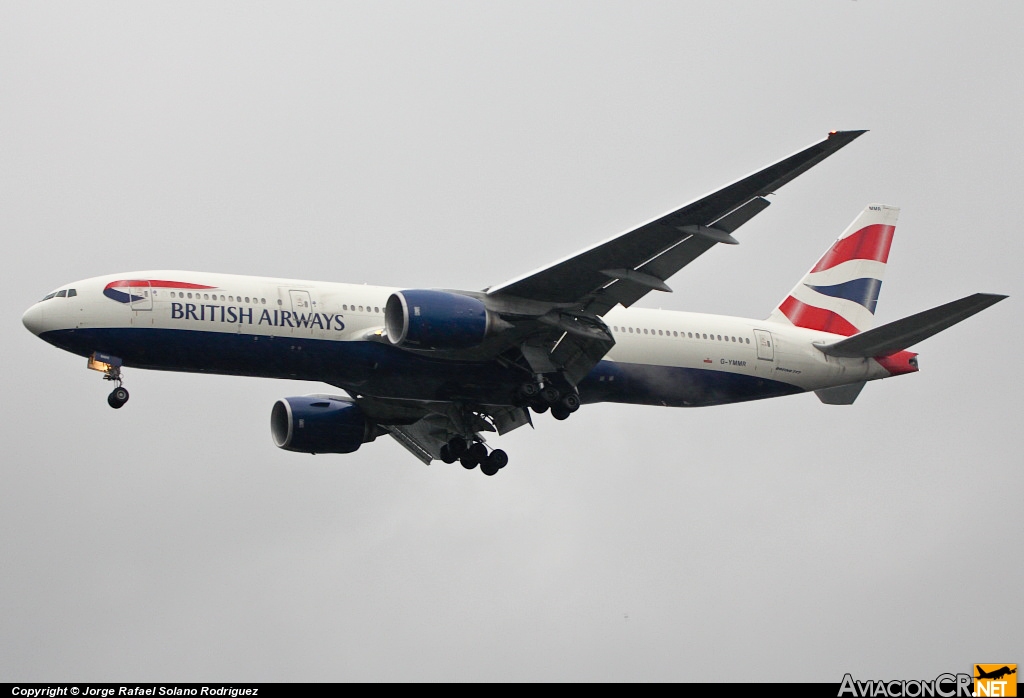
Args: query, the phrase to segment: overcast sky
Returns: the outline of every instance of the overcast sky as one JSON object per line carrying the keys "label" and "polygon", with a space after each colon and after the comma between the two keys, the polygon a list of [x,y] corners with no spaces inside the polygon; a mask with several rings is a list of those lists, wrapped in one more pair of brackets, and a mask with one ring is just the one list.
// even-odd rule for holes
{"label": "overcast sky", "polygon": [[[43,3],[0,1],[0,314],[6,346],[0,499],[0,681],[654,680],[812,680],[926,678],[981,662],[1024,662],[1022,582],[1022,379],[1015,352],[1022,345],[1022,14],[1019,3],[855,0],[705,2]],[[104,401],[110,387],[83,360],[45,344],[21,327],[21,313],[47,292],[71,280],[136,269],[186,269],[402,286],[476,289],[499,283],[618,233],[810,144],[836,128],[872,131],[777,193],[769,210],[740,230],[741,245],[713,250],[672,280],[673,294],[650,294],[641,305],[764,318],[867,202],[903,207],[877,317],[882,323],[982,290],[1012,298],[919,346],[921,373],[870,384],[852,407],[825,407],[813,395],[695,410],[611,405],[587,406],[564,423],[548,418],[492,442],[510,452],[511,464],[494,478],[439,463],[427,468],[387,438],[344,456],[305,456],[275,449],[268,428],[275,399],[325,390],[324,385],[125,370],[132,402],[116,413]]]}

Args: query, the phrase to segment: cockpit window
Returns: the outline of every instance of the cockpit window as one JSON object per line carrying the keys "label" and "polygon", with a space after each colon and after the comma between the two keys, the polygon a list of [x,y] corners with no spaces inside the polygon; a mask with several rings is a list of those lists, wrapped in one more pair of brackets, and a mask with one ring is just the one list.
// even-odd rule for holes
{"label": "cockpit window", "polygon": [[73,297],[77,296],[76,289],[63,289],[57,292],[53,292],[43,297],[40,302],[41,302],[55,298]]}

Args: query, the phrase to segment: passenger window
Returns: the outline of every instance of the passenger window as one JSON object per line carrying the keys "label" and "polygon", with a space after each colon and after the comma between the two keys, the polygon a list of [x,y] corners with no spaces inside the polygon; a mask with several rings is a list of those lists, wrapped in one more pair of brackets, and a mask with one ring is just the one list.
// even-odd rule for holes
{"label": "passenger window", "polygon": [[250,297],[245,297],[245,303],[250,303]]}
{"label": "passenger window", "polygon": [[204,294],[203,297],[205,300],[209,300],[209,294]]}
{"label": "passenger window", "polygon": [[631,328],[628,328],[629,333],[633,333],[634,332],[634,328],[630,327]]}

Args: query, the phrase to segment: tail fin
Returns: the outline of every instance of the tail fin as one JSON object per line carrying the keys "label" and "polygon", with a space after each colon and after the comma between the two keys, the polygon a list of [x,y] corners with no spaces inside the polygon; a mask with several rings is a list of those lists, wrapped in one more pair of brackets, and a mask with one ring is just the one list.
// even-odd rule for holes
{"label": "tail fin", "polygon": [[871,328],[899,211],[896,207],[873,204],[866,207],[825,254],[769,316],[768,320],[848,336]]}

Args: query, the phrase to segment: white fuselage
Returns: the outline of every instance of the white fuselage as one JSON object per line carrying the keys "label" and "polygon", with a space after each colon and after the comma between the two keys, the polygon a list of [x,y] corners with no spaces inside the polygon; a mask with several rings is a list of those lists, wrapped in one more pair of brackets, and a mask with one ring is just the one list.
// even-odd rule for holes
{"label": "white fuselage", "polygon": [[[62,287],[63,295],[39,302],[25,313],[25,324],[36,334],[82,356],[97,350],[117,350],[117,342],[107,340],[107,336],[124,336],[124,330],[161,330],[140,342],[175,347],[172,353],[130,343],[139,356],[124,348],[125,364],[158,369],[307,378],[306,372],[282,366],[289,353],[266,354],[266,371],[257,363],[239,371],[224,363],[228,352],[235,361],[247,345],[254,356],[267,350],[267,341],[298,356],[309,343],[382,343],[385,304],[396,288],[182,271],[142,271],[87,279]],[[842,339],[836,335],[763,320],[685,312],[617,307],[603,317],[617,342],[600,365],[674,369],[754,379],[781,383],[801,392],[886,377],[892,374],[873,359],[842,359],[825,355],[813,345]],[[655,404],[711,404],[768,396],[756,394],[716,397],[712,399],[659,399],[656,377],[644,379],[643,394],[634,400],[628,391],[611,392],[597,399]],[[208,344],[197,356],[189,356],[188,346],[213,337],[245,337],[248,343],[235,342],[218,357]],[[374,394],[373,381],[356,380],[354,371],[330,382]],[[397,388],[390,384],[381,393],[394,396]],[[595,370],[595,382],[605,381],[606,377]]]}

